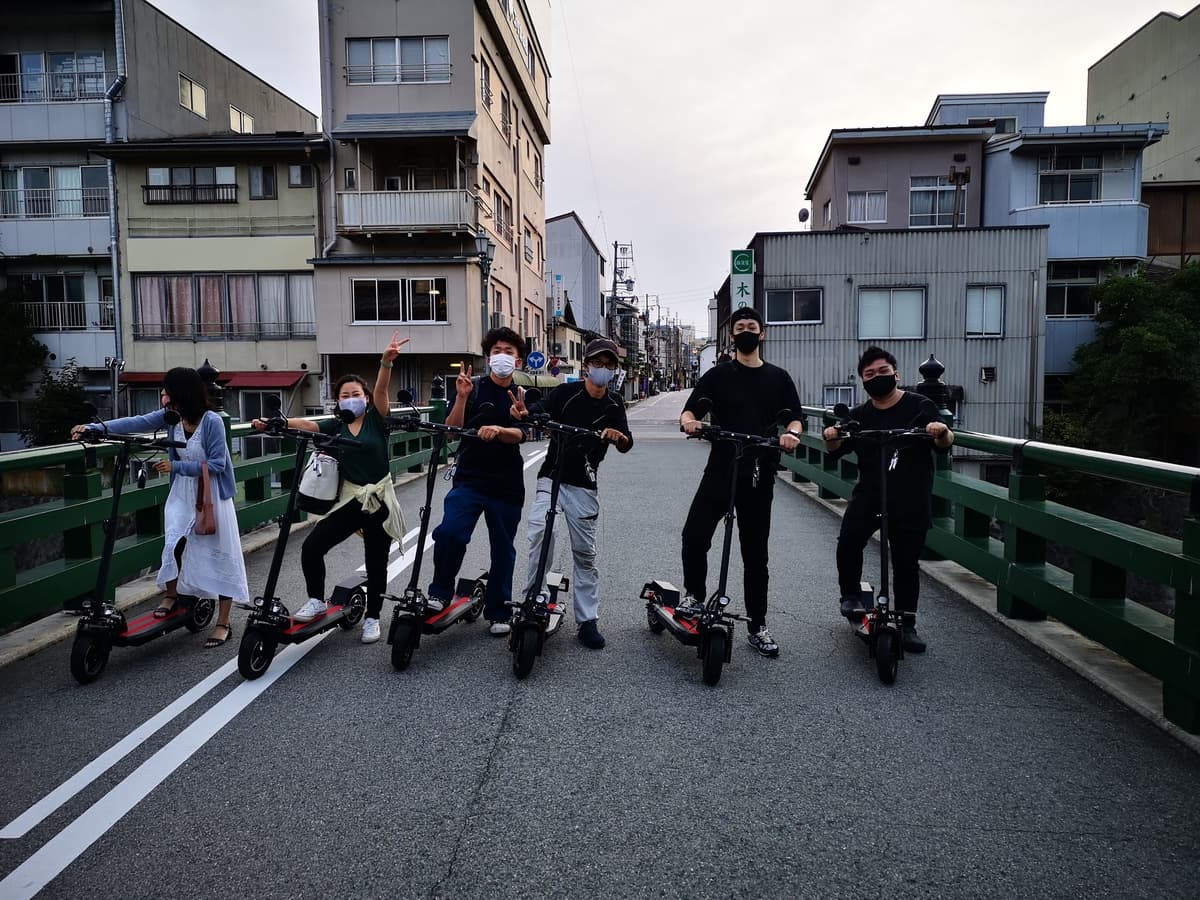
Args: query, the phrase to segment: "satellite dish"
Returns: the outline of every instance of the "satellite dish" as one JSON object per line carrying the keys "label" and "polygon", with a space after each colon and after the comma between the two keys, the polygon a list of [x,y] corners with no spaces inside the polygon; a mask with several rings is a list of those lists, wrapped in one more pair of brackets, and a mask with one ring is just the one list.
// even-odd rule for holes
{"label": "satellite dish", "polygon": [[799,222],[803,224],[808,221],[810,214],[808,208],[801,208],[798,214]]}

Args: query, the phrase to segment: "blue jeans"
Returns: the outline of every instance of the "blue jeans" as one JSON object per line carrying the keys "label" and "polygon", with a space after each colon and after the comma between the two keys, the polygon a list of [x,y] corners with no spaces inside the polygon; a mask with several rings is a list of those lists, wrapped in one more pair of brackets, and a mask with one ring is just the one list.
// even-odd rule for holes
{"label": "blue jeans", "polygon": [[468,545],[480,515],[484,516],[490,539],[491,561],[485,599],[484,616],[492,622],[506,622],[511,616],[510,602],[516,552],[514,543],[521,515],[521,506],[491,497],[471,485],[458,483],[445,497],[442,521],[433,532],[434,548],[434,575],[428,590],[429,596],[445,601],[451,599],[455,583]]}

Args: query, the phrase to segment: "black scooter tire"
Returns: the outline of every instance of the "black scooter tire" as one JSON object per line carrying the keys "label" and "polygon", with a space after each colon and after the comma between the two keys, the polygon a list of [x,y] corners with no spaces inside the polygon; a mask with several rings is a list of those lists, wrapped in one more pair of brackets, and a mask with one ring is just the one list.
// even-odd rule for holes
{"label": "black scooter tire", "polygon": [[70,665],[72,676],[81,684],[87,684],[96,680],[105,669],[111,650],[111,644],[103,638],[87,632],[78,632],[71,650]]}
{"label": "black scooter tire", "polygon": [[199,632],[209,625],[214,615],[216,604],[212,598],[195,598],[185,625],[189,632],[194,634]]}
{"label": "black scooter tire", "polygon": [[392,635],[391,656],[392,665],[396,671],[405,671],[410,664],[416,644],[417,633],[415,622],[401,619],[397,622]]}
{"label": "black scooter tire", "polygon": [[362,621],[366,607],[366,595],[360,590],[352,593],[348,601],[346,610],[343,616],[337,623],[344,632],[351,630]]}
{"label": "black scooter tire", "polygon": [[655,634],[659,634],[663,632],[666,627],[659,616],[654,607],[647,605],[647,623],[651,632]]}
{"label": "black scooter tire", "polygon": [[238,670],[246,680],[254,680],[265,674],[270,665],[276,650],[276,641],[261,628],[251,627],[246,630],[240,643],[238,657]]}
{"label": "black scooter tire", "polygon": [[538,651],[538,645],[541,637],[540,630],[536,625],[527,624],[520,627],[514,639],[513,652],[513,672],[517,679],[524,679],[529,675],[533,668]]}
{"label": "black scooter tire", "polygon": [[472,610],[463,617],[463,621],[467,623],[471,623],[477,620],[483,612],[484,604],[483,599],[486,592],[486,583],[482,581],[477,581],[471,593]]}
{"label": "black scooter tire", "polygon": [[720,680],[725,659],[728,636],[723,628],[711,628],[705,639],[702,669],[703,681],[710,686],[716,686]]}
{"label": "black scooter tire", "polygon": [[898,654],[899,634],[895,629],[884,627],[879,630],[875,637],[875,655],[878,677],[883,684],[890,685],[895,682],[898,671]]}

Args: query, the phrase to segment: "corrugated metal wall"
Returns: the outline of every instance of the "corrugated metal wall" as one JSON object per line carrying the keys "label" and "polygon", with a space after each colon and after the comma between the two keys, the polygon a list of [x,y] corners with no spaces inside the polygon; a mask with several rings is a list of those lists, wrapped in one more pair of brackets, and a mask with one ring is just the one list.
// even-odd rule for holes
{"label": "corrugated metal wall", "polygon": [[[769,325],[763,356],[792,373],[805,404],[821,405],[825,385],[854,385],[856,402],[866,399],[856,372],[857,358],[866,347],[877,343],[897,356],[903,384],[919,383],[918,367],[932,354],[946,366],[944,382],[964,388],[959,410],[963,428],[1018,437],[1027,437],[1029,418],[1040,424],[1043,398],[1044,322],[1047,231],[1043,228],[997,228],[989,229],[854,233],[809,232],[759,235],[756,294],[761,312],[766,290],[820,287],[823,291],[823,321],[819,324]],[[866,287],[922,286],[926,289],[925,338],[914,340],[860,340],[858,336],[858,291]],[[965,338],[967,286],[1004,284],[1003,338]],[[996,381],[981,383],[980,369],[995,366]]]}

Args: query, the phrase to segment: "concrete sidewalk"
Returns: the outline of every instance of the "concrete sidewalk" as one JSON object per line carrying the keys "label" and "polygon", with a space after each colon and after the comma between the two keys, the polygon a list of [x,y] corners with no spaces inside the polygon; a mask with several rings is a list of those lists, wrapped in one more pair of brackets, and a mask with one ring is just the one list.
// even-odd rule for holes
{"label": "concrete sidewalk", "polygon": [[[926,574],[1022,636],[1043,651],[1127,706],[1194,751],[1200,754],[1200,735],[1192,735],[1166,719],[1162,712],[1162,682],[1137,668],[1122,657],[1055,620],[1029,621],[1008,618],[998,612],[995,586],[956,563],[948,560],[921,561],[921,568]],[[844,499],[827,500],[819,497],[817,486],[791,481],[791,472],[779,475],[781,481],[841,517],[847,505]]]}

